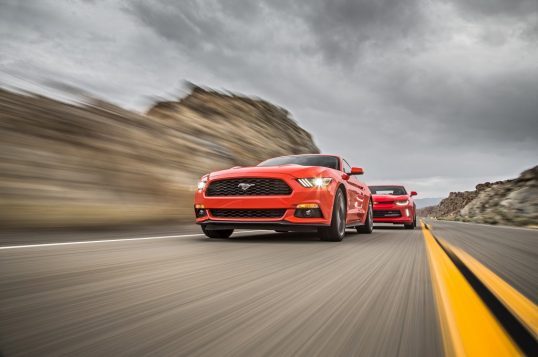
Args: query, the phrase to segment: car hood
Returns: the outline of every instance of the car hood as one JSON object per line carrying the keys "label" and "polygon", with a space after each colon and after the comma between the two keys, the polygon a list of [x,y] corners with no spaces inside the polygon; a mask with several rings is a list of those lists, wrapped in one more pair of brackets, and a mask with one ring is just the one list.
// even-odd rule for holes
{"label": "car hood", "polygon": [[375,202],[380,202],[408,200],[410,198],[406,195],[380,195],[375,194],[371,195],[373,196]]}
{"label": "car hood", "polygon": [[264,176],[275,174],[286,174],[297,178],[304,177],[311,177],[330,169],[322,167],[313,166],[291,165],[281,165],[281,166],[259,167],[261,166],[239,167],[213,172],[209,176],[210,179],[216,178],[233,177],[254,177],[259,175]]}

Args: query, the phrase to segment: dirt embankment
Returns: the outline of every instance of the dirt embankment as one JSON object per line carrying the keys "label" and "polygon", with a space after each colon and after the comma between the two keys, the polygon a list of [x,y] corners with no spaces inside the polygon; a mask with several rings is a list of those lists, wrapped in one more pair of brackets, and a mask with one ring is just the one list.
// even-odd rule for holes
{"label": "dirt embankment", "polygon": [[315,153],[319,152],[309,133],[297,125],[286,110],[259,99],[224,93],[193,87],[191,93],[178,101],[156,103],[145,115],[129,111],[105,102],[93,100],[84,104],[74,105],[39,96],[26,95],[0,90],[0,225],[13,227],[113,225],[191,219],[194,188],[199,177],[209,171],[235,166],[253,165],[270,157],[288,154]]}
{"label": "dirt embankment", "polygon": [[443,219],[464,221],[482,223],[527,226],[538,226],[538,165],[533,168],[525,171],[516,179],[494,182],[489,182],[477,185],[475,191],[451,192],[447,198],[441,201],[439,205],[431,207],[427,207],[420,210],[420,215]]}

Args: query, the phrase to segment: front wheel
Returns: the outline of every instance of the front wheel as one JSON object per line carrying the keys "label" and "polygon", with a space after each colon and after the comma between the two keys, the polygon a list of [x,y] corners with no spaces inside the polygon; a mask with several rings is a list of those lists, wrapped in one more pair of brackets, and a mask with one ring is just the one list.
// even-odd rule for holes
{"label": "front wheel", "polygon": [[318,229],[318,232],[322,241],[331,241],[336,242],[342,240],[345,234],[347,213],[346,204],[344,197],[343,189],[338,189],[334,202],[331,223],[330,227],[323,227]]}
{"label": "front wheel", "polygon": [[407,229],[415,229],[416,225],[416,214],[413,219],[413,221],[410,225],[404,224],[404,228]]}
{"label": "front wheel", "polygon": [[373,210],[371,201],[370,201],[367,214],[364,225],[357,226],[357,229],[356,227],[358,233],[362,233],[371,234],[373,231]]}
{"label": "front wheel", "polygon": [[213,238],[217,239],[220,238],[224,239],[230,237],[234,230],[232,229],[211,230],[209,230],[204,226],[206,225],[202,225],[201,227],[204,234],[209,238]]}

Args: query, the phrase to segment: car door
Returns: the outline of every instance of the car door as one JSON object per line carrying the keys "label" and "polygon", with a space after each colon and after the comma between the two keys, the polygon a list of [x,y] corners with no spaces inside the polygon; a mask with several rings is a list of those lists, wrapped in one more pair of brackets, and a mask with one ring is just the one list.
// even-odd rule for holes
{"label": "car door", "polygon": [[361,222],[363,222],[368,211],[369,207],[371,194],[369,189],[367,185],[356,177],[355,175],[353,178],[357,183],[361,191],[359,195],[360,196],[359,201],[360,199],[360,207],[359,214]]}
{"label": "car door", "polygon": [[[347,222],[350,223],[358,220],[362,220],[364,213],[364,192],[363,194],[364,187],[361,183],[355,176],[349,175],[349,179],[347,181],[347,195],[348,209]],[[343,163],[343,169],[344,173],[349,174],[351,173],[351,167],[348,162],[344,159],[342,159]]]}

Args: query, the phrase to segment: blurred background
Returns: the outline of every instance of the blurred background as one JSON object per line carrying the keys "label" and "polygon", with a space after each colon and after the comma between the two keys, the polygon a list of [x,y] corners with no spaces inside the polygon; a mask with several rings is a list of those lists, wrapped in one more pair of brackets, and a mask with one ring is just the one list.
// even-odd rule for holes
{"label": "blurred background", "polygon": [[304,2],[236,1],[226,5],[217,1],[35,1],[0,0],[0,225],[8,227],[91,226],[191,220],[192,189],[200,176],[210,171],[238,165],[253,165],[272,156],[321,152],[343,155],[352,165],[364,167],[368,184],[398,183],[420,192],[416,202],[424,215],[460,220],[533,226],[538,220],[536,168],[538,153],[538,50],[536,46],[538,15],[535,1],[523,0],[513,4],[457,1],[410,2],[394,4],[371,1]]}
{"label": "blurred background", "polygon": [[135,113],[106,102],[90,98],[68,103],[41,96],[4,90],[0,92],[0,224],[11,227],[75,227],[162,222],[179,222],[192,219],[194,190],[197,182],[202,175],[214,170],[238,166],[254,165],[268,158],[288,154],[315,153],[319,152],[309,133],[299,127],[286,110],[261,100],[217,92],[186,84],[190,93],[176,101],[158,102],[145,113]]}

